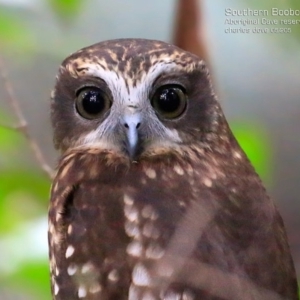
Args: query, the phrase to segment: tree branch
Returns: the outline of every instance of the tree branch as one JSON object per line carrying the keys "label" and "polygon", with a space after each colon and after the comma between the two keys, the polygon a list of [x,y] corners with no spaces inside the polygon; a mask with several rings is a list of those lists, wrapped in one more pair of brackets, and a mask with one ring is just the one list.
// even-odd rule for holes
{"label": "tree branch", "polygon": [[207,62],[209,61],[205,36],[204,35],[205,29],[204,29],[202,12],[203,8],[203,3],[199,0],[177,0],[177,9],[175,21],[174,25],[173,40],[174,44],[183,49],[190,52],[195,54]]}
{"label": "tree branch", "polygon": [[35,139],[30,135],[27,122],[22,112],[19,102],[15,96],[14,91],[5,71],[2,59],[0,56],[0,74],[4,84],[5,89],[8,95],[8,100],[13,110],[17,117],[19,125],[15,126],[11,126],[5,125],[0,124],[0,126],[11,130],[15,130],[21,132],[28,142],[37,161],[39,165],[46,175],[52,180],[54,176],[54,172],[48,164],[45,159],[43,154]]}

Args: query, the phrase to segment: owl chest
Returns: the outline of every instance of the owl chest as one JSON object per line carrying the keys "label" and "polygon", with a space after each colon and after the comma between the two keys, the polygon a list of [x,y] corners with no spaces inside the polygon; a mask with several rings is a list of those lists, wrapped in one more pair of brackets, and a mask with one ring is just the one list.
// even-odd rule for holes
{"label": "owl chest", "polygon": [[53,248],[52,255],[55,259],[56,267],[51,269],[55,284],[54,289],[59,289],[57,296],[62,295],[60,299],[64,299],[64,295],[70,299],[98,299],[99,295],[105,299],[129,299],[123,297],[129,293],[146,293],[151,285],[151,274],[154,270],[155,266],[165,253],[165,249],[176,226],[176,221],[183,212],[181,206],[174,205],[174,209],[170,209],[169,205],[158,196],[164,194],[163,189],[159,188],[151,192],[147,191],[132,194],[133,188],[113,187],[94,181],[84,183],[77,187],[65,203],[65,208],[58,228],[62,237],[59,246]]}

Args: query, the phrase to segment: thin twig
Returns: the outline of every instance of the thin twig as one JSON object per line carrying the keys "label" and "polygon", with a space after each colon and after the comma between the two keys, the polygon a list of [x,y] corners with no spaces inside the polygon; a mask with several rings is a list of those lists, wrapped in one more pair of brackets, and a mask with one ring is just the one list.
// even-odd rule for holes
{"label": "thin twig", "polygon": [[23,127],[17,126],[13,126],[1,123],[0,122],[0,127],[8,130],[15,131],[21,131],[21,128]]}
{"label": "thin twig", "polygon": [[0,74],[3,81],[5,89],[8,95],[8,100],[14,111],[17,117],[19,125],[15,126],[0,125],[0,126],[8,129],[20,131],[24,136],[27,140],[30,146],[37,161],[41,168],[47,175],[52,180],[54,176],[54,173],[51,167],[47,163],[42,152],[35,139],[30,135],[27,122],[22,112],[19,102],[15,96],[14,91],[5,71],[3,62],[0,56]]}

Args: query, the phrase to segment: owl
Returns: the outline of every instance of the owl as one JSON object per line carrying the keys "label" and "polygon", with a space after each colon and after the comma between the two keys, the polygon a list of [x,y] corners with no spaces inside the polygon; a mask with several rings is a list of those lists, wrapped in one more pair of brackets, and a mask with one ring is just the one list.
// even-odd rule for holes
{"label": "owl", "polygon": [[251,164],[232,134],[214,93],[205,63],[196,56],[164,42],[140,39],[123,39],[102,42],[80,50],[63,60],[51,99],[51,115],[54,132],[54,144],[61,154],[51,192],[49,215],[49,249],[52,293],[55,300],[85,299],[90,300],[164,300],[231,300],[240,299],[247,300],[298,299],[296,276],[282,219]]}

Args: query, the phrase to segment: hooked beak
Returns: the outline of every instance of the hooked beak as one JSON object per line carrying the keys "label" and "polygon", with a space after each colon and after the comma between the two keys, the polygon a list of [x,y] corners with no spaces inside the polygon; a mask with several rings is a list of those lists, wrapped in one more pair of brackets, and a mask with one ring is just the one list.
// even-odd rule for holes
{"label": "hooked beak", "polygon": [[124,126],[126,131],[127,142],[126,144],[128,152],[131,158],[135,156],[138,149],[139,143],[139,133],[138,133],[141,122],[141,116],[140,112],[136,111],[137,110],[130,108],[132,109],[128,109],[128,110],[124,116],[123,121]]}

